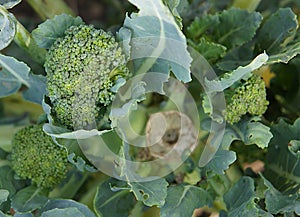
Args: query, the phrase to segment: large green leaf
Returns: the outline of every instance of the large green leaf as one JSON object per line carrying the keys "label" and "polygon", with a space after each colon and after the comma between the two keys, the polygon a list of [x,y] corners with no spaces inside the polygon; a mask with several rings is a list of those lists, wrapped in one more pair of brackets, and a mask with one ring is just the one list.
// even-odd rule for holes
{"label": "large green leaf", "polygon": [[[90,217],[95,217],[95,214],[85,205],[75,201],[66,199],[51,199],[53,200],[48,200],[48,201],[44,207],[39,211],[42,215],[45,213],[49,214],[49,216],[54,217],[64,216],[73,217],[77,216]],[[74,213],[74,215],[67,215],[70,213]],[[62,215],[57,215],[55,214],[59,213]],[[56,213],[55,210],[59,210]],[[69,211],[69,208],[73,208],[71,209]],[[79,215],[75,215],[75,213],[77,214]]]}
{"label": "large green leaf", "polygon": [[224,201],[226,204],[228,212],[228,217],[240,217],[245,216],[258,217],[262,216],[266,217],[269,216],[273,216],[260,209],[258,206],[255,202],[254,180],[249,177],[242,177],[228,192],[224,194]]}
{"label": "large green leaf", "polygon": [[281,119],[278,124],[272,126],[271,131],[274,136],[271,141],[268,149],[266,166],[265,170],[264,175],[274,186],[277,189],[285,194],[297,192],[300,188],[300,156],[296,154],[289,149],[289,146],[292,146],[291,142],[300,140],[300,118],[295,121],[295,122],[292,126]]}
{"label": "large green leaf", "polygon": [[295,210],[296,205],[298,205],[299,201],[298,202],[296,201],[298,197],[297,194],[284,195],[273,186],[267,179],[262,176],[261,177],[263,178],[265,186],[268,188],[265,192],[265,201],[266,207],[269,212],[273,214],[294,212]]}
{"label": "large green leaf", "polygon": [[[262,20],[262,16],[257,12],[248,12],[247,10],[243,10],[235,8],[231,8],[213,16],[209,15],[205,17],[197,18],[191,25],[189,29],[189,33],[194,39],[205,33],[209,37],[215,42],[224,45],[228,48],[239,46],[251,40],[254,36]],[[200,29],[196,28],[200,26]]]}
{"label": "large green leaf", "polygon": [[3,7],[0,4],[0,50],[1,50],[8,46],[12,41],[15,35],[16,31],[16,21],[14,16],[10,13]]}
{"label": "large green leaf", "polygon": [[13,8],[15,6],[21,2],[23,0],[0,0],[0,6],[1,4],[4,8],[9,9]]}
{"label": "large green leaf", "polygon": [[152,181],[138,182],[129,182],[127,183],[131,186],[131,190],[134,194],[137,199],[137,200],[142,201],[145,205],[150,206],[163,206],[165,202],[167,195],[167,189],[168,183],[165,179],[161,178]]}
{"label": "large green leaf", "polygon": [[19,180],[15,180],[14,175],[15,177],[15,174],[11,167],[7,166],[4,166],[0,167],[0,189],[5,189],[9,191],[9,197],[11,197],[16,193],[16,189],[18,189],[23,186],[24,183],[23,182]]}
{"label": "large green leaf", "polygon": [[57,38],[65,36],[64,35],[64,33],[69,27],[84,24],[81,18],[79,17],[73,17],[70,15],[64,14],[60,14],[62,15],[56,15],[53,19],[49,19],[41,24],[34,31],[33,29],[32,35],[38,46],[42,47],[43,48],[50,48]]}
{"label": "large green leaf", "polygon": [[183,82],[187,82],[191,80],[190,69],[190,65],[192,60],[187,50],[186,39],[184,35],[180,30],[173,16],[168,7],[163,4],[161,0],[147,0],[143,1],[133,0],[129,1],[136,6],[140,10],[139,13],[135,13],[125,19],[124,23],[124,27],[129,29],[132,33],[131,37],[131,58],[134,64],[134,71],[137,73],[158,72],[160,73],[169,74],[170,70],[174,73],[178,80],[182,80]]}
{"label": "large green leaf", "polygon": [[74,207],[70,207],[70,208],[59,209],[55,209],[47,211],[43,213],[42,213],[41,217],[62,217],[60,216],[69,217],[85,217],[85,215],[78,210],[78,209]]}
{"label": "large green leaf", "polygon": [[23,94],[24,98],[35,103],[41,104],[43,97],[46,92],[46,80],[44,76],[39,75],[35,75],[30,72],[30,68],[24,63],[19,61],[12,57],[5,56],[0,53],[0,72],[1,70],[0,77],[0,97],[4,97],[12,94],[18,91],[22,84],[29,88]]}
{"label": "large green leaf", "polygon": [[213,202],[212,197],[209,195],[210,194],[201,188],[195,186],[187,185],[179,185],[177,186],[172,186],[168,188],[168,194],[165,205],[161,207],[160,214],[161,217],[191,217],[195,209],[198,208],[205,206],[211,206]]}
{"label": "large green leaf", "polygon": [[294,38],[296,31],[298,27],[297,17],[290,8],[280,8],[277,12],[271,15],[266,21],[258,32],[257,35],[257,43],[256,45],[259,52],[264,51],[271,55],[279,53],[286,45],[289,42]]}
{"label": "large green leaf", "polygon": [[113,188],[116,187],[120,188],[121,187],[126,187],[128,183],[112,179],[110,179],[106,181],[99,185],[94,201],[94,208],[98,216],[105,217],[115,216],[122,217],[128,217],[133,209],[135,205],[135,200],[134,196],[131,192],[130,194],[129,188],[127,189],[121,189],[117,191],[115,189],[113,192]]}
{"label": "large green leaf", "polygon": [[261,148],[266,148],[268,145],[270,141],[273,136],[271,132],[270,133],[270,128],[259,122],[257,122],[261,119],[257,117],[253,117],[252,119],[247,120],[243,120],[236,124],[227,126],[225,132],[223,139],[222,146],[224,149],[228,149],[232,142],[236,140],[244,141],[245,145],[250,145],[254,144]]}
{"label": "large green leaf", "polygon": [[41,190],[33,186],[29,186],[17,192],[17,193],[12,199],[11,207],[17,212],[23,213],[30,212],[34,210],[42,207],[47,202],[48,198],[44,195],[42,194]]}
{"label": "large green leaf", "polygon": [[235,152],[221,149],[219,149],[216,153],[212,159],[205,167],[206,169],[211,170],[218,174],[224,174],[224,170],[228,169],[230,164],[231,164],[236,160],[236,156]]}
{"label": "large green leaf", "polygon": [[5,189],[0,189],[0,205],[7,200],[9,195],[9,191]]}

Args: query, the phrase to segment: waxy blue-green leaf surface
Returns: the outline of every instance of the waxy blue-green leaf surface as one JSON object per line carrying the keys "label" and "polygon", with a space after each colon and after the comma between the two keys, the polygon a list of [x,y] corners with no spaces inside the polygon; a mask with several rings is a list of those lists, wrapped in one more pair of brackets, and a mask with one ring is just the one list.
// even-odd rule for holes
{"label": "waxy blue-green leaf surface", "polygon": [[235,152],[221,149],[219,149],[213,157],[211,161],[205,166],[206,169],[211,170],[218,174],[224,174],[224,171],[228,169],[230,164],[231,164],[236,160],[236,156]]}
{"label": "waxy blue-green leaf surface", "polygon": [[162,0],[148,0],[144,1],[134,0],[130,0],[130,2],[140,10],[139,13],[133,13],[130,17],[126,17],[124,23],[124,27],[128,28],[132,33],[131,44],[131,58],[134,64],[134,69],[136,73],[158,72],[160,73],[169,74],[170,70],[174,73],[178,80],[185,82],[191,81],[190,66],[192,60],[187,50],[186,39],[184,35],[181,31],[168,7],[163,4]]}
{"label": "waxy blue-green leaf surface", "polygon": [[11,207],[17,212],[23,213],[30,212],[36,209],[43,207],[46,202],[47,202],[48,198],[44,195],[42,194],[41,190],[33,186],[29,186],[29,187],[23,189],[17,192],[17,193],[12,199]]}
{"label": "waxy blue-green leaf surface", "polygon": [[[297,194],[284,195],[273,186],[270,181],[268,181],[265,177],[261,176],[267,189],[265,192],[265,201],[266,207],[269,212],[273,214],[294,212],[297,204],[298,203],[300,202],[299,197]],[[298,197],[298,202],[296,201],[297,199]]]}
{"label": "waxy blue-green leaf surface", "polygon": [[[99,185],[94,201],[95,210],[98,216],[105,217],[110,216],[127,217],[130,215],[131,211],[134,207],[136,202],[133,194],[128,190],[131,188],[125,188],[127,184],[126,182],[120,181],[113,179],[109,179]],[[125,189],[115,190],[111,190],[116,188],[120,188],[122,187]]]}
{"label": "waxy blue-green leaf surface", "polygon": [[7,11],[4,7],[0,5],[0,50],[1,50],[7,47],[12,41],[15,35],[16,31],[16,21],[13,15]]}
{"label": "waxy blue-green leaf surface", "polygon": [[193,213],[194,209],[199,208],[205,206],[211,206],[213,202],[213,200],[209,193],[204,190],[201,188],[195,186],[187,185],[180,185],[176,186],[172,186],[168,188],[168,193],[165,204],[162,208],[161,206],[160,215],[162,217],[191,217]]}
{"label": "waxy blue-green leaf surface", "polygon": [[164,205],[167,195],[167,189],[168,183],[165,179],[161,178],[152,181],[140,182],[129,182],[127,183],[131,186],[131,190],[137,199],[137,200],[142,201],[145,205],[150,206],[159,206],[159,207]]}
{"label": "waxy blue-green leaf surface", "polygon": [[23,0],[0,0],[0,5],[7,9],[11,9],[12,8],[21,2]]}
{"label": "waxy blue-green leaf surface", "polygon": [[[47,213],[52,217],[53,213],[53,217],[60,216],[73,217],[77,216],[90,217],[96,217],[94,213],[85,205],[70,199],[50,199],[52,200],[48,200],[48,201],[45,205],[40,211],[43,217],[43,213]],[[56,215],[57,213],[62,215]],[[76,212],[79,215],[75,215]],[[72,214],[74,214],[74,215],[70,215]]]}
{"label": "waxy blue-green leaf surface", "polygon": [[9,195],[9,191],[5,189],[0,189],[0,205],[7,200]]}
{"label": "waxy blue-green leaf surface", "polygon": [[242,177],[228,192],[224,194],[224,201],[226,205],[228,212],[228,217],[236,217],[249,216],[258,217],[262,216],[267,217],[271,217],[272,215],[262,210],[255,202],[255,197],[256,199],[255,193],[254,182],[252,178],[248,177]]}
{"label": "waxy blue-green leaf surface", "polygon": [[49,19],[41,24],[34,31],[33,29],[32,35],[38,46],[39,46],[43,48],[50,48],[57,38],[63,37],[65,32],[69,27],[84,24],[81,18],[79,17],[73,17],[70,15],[64,14],[60,14],[62,15],[56,15],[53,19]]}
{"label": "waxy blue-green leaf surface", "polygon": [[35,75],[30,72],[30,68],[24,63],[19,61],[12,57],[10,57],[0,54],[0,93],[0,97],[4,97],[12,94],[16,92],[20,89],[21,85],[25,85],[28,89],[23,92],[23,97],[27,100],[41,105],[43,97],[46,92],[46,78],[41,75]]}

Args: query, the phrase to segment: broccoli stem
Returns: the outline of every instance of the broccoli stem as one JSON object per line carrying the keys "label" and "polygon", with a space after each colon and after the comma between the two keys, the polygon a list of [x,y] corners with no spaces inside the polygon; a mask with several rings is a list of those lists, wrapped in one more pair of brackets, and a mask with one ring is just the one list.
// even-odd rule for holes
{"label": "broccoli stem", "polygon": [[75,14],[73,10],[62,0],[54,0],[56,1],[50,0],[27,0],[28,4],[33,8],[43,21],[49,18],[53,18],[56,15],[63,14],[61,13],[69,14],[73,16],[75,16]]}
{"label": "broccoli stem", "polygon": [[33,60],[42,65],[44,64],[46,54],[46,50],[37,46],[31,35],[22,24],[18,21],[16,23],[17,30],[14,38],[14,42],[21,48],[25,51],[31,56]]}

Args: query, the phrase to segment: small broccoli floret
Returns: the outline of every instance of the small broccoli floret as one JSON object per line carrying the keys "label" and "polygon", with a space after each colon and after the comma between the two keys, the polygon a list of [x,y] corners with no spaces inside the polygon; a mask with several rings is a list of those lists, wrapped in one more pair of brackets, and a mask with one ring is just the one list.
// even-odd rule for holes
{"label": "small broccoli floret", "polygon": [[266,93],[265,84],[261,77],[257,75],[252,75],[247,81],[240,86],[235,89],[234,92],[229,91],[225,91],[226,99],[228,99],[226,108],[226,112],[225,117],[228,123],[232,124],[238,122],[242,116],[248,113],[252,115],[256,115],[260,116],[265,113],[266,110],[269,103],[266,99]]}
{"label": "small broccoli floret", "polygon": [[12,161],[12,167],[15,171],[18,176],[25,179],[31,179],[31,181],[39,187],[46,189],[51,189],[63,180],[66,174],[67,170],[67,152],[64,148],[60,147],[53,142],[52,138],[44,133],[41,125],[34,125],[23,128],[16,133],[12,141],[12,153],[11,157]]}
{"label": "small broccoli floret", "polygon": [[53,107],[53,114],[57,119],[58,123],[72,129],[85,129],[90,127],[95,121],[99,115],[101,107],[109,105],[113,99],[114,93],[110,90],[114,85],[118,78],[128,78],[129,72],[126,66],[127,61],[125,56],[112,35],[102,30],[99,30],[90,25],[82,25],[78,26],[73,26],[66,30],[64,37],[57,39],[48,52],[46,58],[45,67],[47,74],[47,88],[49,97]]}

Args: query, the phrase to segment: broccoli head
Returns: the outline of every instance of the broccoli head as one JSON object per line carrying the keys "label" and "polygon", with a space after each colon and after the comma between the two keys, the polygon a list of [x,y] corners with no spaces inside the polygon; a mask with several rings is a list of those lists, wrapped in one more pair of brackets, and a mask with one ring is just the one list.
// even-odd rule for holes
{"label": "broccoli head", "polygon": [[109,105],[113,99],[114,95],[111,89],[116,83],[117,79],[121,78],[125,79],[129,77],[129,71],[126,66],[127,60],[121,49],[115,39],[111,34],[99,29],[95,29],[92,25],[82,25],[78,26],[73,26],[66,30],[64,37],[57,39],[49,50],[46,57],[45,68],[47,75],[47,89],[49,97],[53,107],[52,111],[58,123],[72,129],[87,129],[98,119],[101,108]]}
{"label": "broccoli head", "polygon": [[16,133],[12,141],[12,153],[11,157],[12,161],[12,167],[15,171],[18,176],[25,179],[29,179],[35,184],[39,187],[46,189],[50,189],[52,188],[63,180],[66,174],[67,170],[67,152],[64,148],[60,147],[53,142],[52,138],[44,133],[41,125],[34,125],[23,128]]}
{"label": "broccoli head", "polygon": [[254,74],[244,83],[239,86],[233,91],[229,90],[225,92],[226,102],[227,100],[225,119],[226,117],[227,122],[232,124],[238,122],[242,116],[248,113],[252,115],[257,115],[259,116],[265,113],[266,110],[269,103],[266,99],[266,93],[265,84],[259,75]]}

